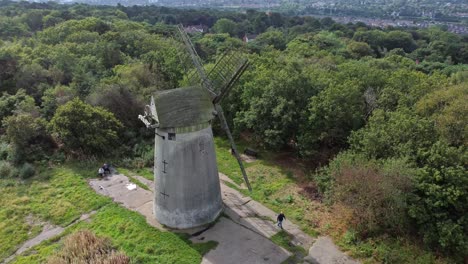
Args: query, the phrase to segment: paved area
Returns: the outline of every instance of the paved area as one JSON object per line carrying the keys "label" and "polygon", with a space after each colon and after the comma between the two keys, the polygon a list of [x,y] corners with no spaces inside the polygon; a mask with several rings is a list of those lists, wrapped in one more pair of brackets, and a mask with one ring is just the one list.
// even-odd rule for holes
{"label": "paved area", "polygon": [[250,263],[267,263],[278,264],[282,262],[291,255],[289,252],[273,243],[268,239],[246,228],[244,228],[226,217],[222,217],[216,225],[197,237],[192,238],[192,241],[197,242],[198,239],[203,238],[204,241],[214,240],[219,242],[218,247],[204,255],[201,263],[206,264],[225,263],[229,264]]}
{"label": "paved area", "polygon": [[[89,180],[90,186],[98,193],[111,197],[116,202],[120,203],[127,208],[138,212],[145,216],[148,223],[158,229],[175,232],[184,232],[190,234],[198,234],[190,239],[195,243],[213,240],[219,243],[217,247],[206,254],[201,262],[206,264],[215,263],[231,264],[246,263],[281,263],[289,257],[291,253],[270,241],[270,237],[280,231],[275,222],[276,213],[259,203],[243,195],[238,191],[227,186],[224,181],[241,188],[224,175],[220,174],[222,198],[225,206],[224,212],[228,217],[221,217],[215,225],[207,229],[203,227],[187,230],[169,230],[157,222],[153,214],[153,192],[138,187],[132,191],[125,188],[130,182],[126,175],[116,174],[103,179]],[[287,220],[283,224],[284,229],[293,236],[292,243],[309,250],[309,255],[303,261],[310,263],[337,264],[337,263],[350,264],[358,263],[353,261],[338,249],[329,238],[321,238],[317,241],[300,230],[298,226]],[[153,182],[138,176],[133,176],[154,190]]]}
{"label": "paved area", "polygon": [[334,264],[355,264],[359,263],[341,252],[329,237],[319,237],[312,247],[311,247],[309,251],[309,255],[305,259],[305,261],[315,264],[327,263]]}
{"label": "paved area", "polygon": [[[93,179],[89,181],[90,186],[98,193],[111,197],[116,202],[131,210],[138,212],[144,216],[149,224],[161,230],[166,230],[162,225],[157,222],[153,214],[153,192],[144,189],[137,186],[137,188],[132,190],[127,189],[127,185],[131,183],[127,176],[120,174],[115,174],[102,179]],[[146,182],[150,185],[150,183]]]}

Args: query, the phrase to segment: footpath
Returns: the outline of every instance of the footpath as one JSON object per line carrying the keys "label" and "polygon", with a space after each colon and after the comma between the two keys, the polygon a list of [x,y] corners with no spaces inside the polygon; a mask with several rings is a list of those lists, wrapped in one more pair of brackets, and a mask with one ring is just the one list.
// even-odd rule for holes
{"label": "footpath", "polygon": [[220,173],[222,197],[225,206],[224,215],[212,226],[186,230],[174,230],[168,229],[157,222],[153,214],[153,198],[154,182],[140,176],[133,176],[139,181],[147,186],[149,190],[137,186],[130,182],[129,178],[121,174],[115,174],[104,179],[94,179],[89,181],[90,186],[97,192],[110,197],[116,202],[131,210],[136,211],[144,216],[149,224],[156,228],[167,231],[189,233],[194,243],[213,240],[218,242],[218,246],[203,256],[202,263],[207,264],[269,263],[277,264],[285,262],[292,263],[351,264],[359,263],[342,252],[338,248],[329,237],[311,238],[297,226],[288,220],[282,223],[285,230],[290,236],[292,245],[304,248],[307,253],[299,259],[290,252],[271,241],[270,238],[280,231],[275,222],[276,213],[259,203],[243,195],[238,191],[227,186],[225,182],[234,183],[226,176]]}

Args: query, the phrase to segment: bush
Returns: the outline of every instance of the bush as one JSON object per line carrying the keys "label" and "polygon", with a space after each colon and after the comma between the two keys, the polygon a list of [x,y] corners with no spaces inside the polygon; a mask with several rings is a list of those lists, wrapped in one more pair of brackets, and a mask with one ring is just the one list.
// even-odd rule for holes
{"label": "bush", "polygon": [[55,146],[55,144],[46,130],[46,122],[43,118],[38,118],[31,114],[27,113],[20,113],[8,117],[3,120],[4,126],[6,130],[5,136],[10,144],[9,159],[17,165],[27,161],[34,161],[42,159],[49,156]]}
{"label": "bush", "polygon": [[35,175],[35,170],[34,166],[28,163],[24,163],[19,170],[19,174],[20,178],[25,179],[27,179]]}
{"label": "bush", "polygon": [[[407,195],[412,189],[412,185],[411,176],[416,172],[407,164],[406,160],[387,160],[383,162],[379,162],[372,160],[365,160],[351,153],[348,153],[339,157],[330,164],[328,169],[324,170],[321,175],[321,179],[329,178],[329,195],[333,202],[340,203],[352,209],[353,213],[352,219],[350,223],[351,227],[363,238],[372,235],[376,235],[384,232],[403,233],[408,230],[409,226]],[[321,185],[327,186],[324,181]]]}
{"label": "bush", "polygon": [[8,143],[4,142],[1,142],[0,145],[0,160],[6,160],[8,157],[10,151],[10,147]]}
{"label": "bush", "polygon": [[133,149],[134,156],[136,157],[133,166],[137,168],[148,167],[150,167],[154,165],[154,147],[152,143],[142,142],[137,144],[136,144]]}
{"label": "bush", "polygon": [[4,178],[17,176],[16,175],[17,171],[16,170],[12,164],[6,161],[0,161],[0,178]]}
{"label": "bush", "polygon": [[118,252],[112,248],[110,240],[105,238],[99,238],[89,231],[83,230],[73,234],[66,238],[64,242],[64,245],[60,252],[56,253],[55,255],[48,259],[48,264],[75,263],[87,263],[104,264],[108,263],[117,264],[129,264],[131,259],[122,253]]}

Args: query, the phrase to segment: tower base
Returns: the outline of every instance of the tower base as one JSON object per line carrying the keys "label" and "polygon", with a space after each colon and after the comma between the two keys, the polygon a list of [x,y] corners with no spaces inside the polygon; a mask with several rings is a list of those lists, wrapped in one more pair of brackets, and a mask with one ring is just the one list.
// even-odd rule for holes
{"label": "tower base", "polygon": [[172,228],[183,229],[196,227],[207,224],[215,220],[222,211],[222,203],[219,178],[216,161],[215,149],[211,127],[208,123],[205,128],[197,131],[178,133],[173,129],[157,129],[155,143],[155,180],[156,184],[154,206],[155,217],[160,223]]}

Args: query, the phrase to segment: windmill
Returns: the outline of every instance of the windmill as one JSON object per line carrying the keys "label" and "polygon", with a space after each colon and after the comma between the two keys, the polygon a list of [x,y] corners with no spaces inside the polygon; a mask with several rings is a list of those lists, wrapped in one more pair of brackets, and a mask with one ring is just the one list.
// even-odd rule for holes
{"label": "windmill", "polygon": [[238,162],[248,189],[252,190],[241,160],[220,104],[248,66],[248,60],[235,53],[226,53],[207,74],[204,69],[201,60],[197,54],[189,38],[181,26],[177,26],[177,35],[185,46],[185,53],[190,60],[194,70],[190,72],[188,79],[190,86],[157,92],[151,99],[150,105],[146,106],[145,115],[138,117],[150,128],[155,129],[155,188],[154,211],[156,219],[161,223],[172,228],[183,229],[195,227],[209,223],[216,219],[222,210],[222,203],[219,178],[211,123],[218,116],[222,127],[229,139],[233,153]]}

